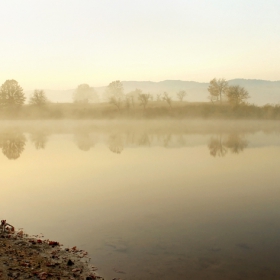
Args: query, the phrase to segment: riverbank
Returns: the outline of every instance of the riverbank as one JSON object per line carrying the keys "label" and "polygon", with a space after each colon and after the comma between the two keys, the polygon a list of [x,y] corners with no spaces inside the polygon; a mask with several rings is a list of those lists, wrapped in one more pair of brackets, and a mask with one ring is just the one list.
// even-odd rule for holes
{"label": "riverbank", "polygon": [[0,120],[115,120],[165,120],[169,119],[174,120],[209,119],[218,120],[216,119],[227,120],[280,120],[280,108],[279,104],[268,104],[263,106],[259,106],[252,104],[244,104],[234,105],[227,103],[197,102],[182,102],[174,101],[169,106],[166,102],[160,101],[150,101],[144,109],[139,103],[131,104],[122,104],[119,108],[109,103],[91,103],[87,104],[67,103],[51,103],[43,106],[25,105],[18,107],[0,107]]}
{"label": "riverbank", "polygon": [[3,220],[1,223],[2,232],[0,234],[0,279],[14,280],[15,279],[34,279],[38,280],[51,279],[76,279],[85,280],[104,279],[97,275],[96,272],[97,268],[91,265],[87,252],[74,247],[70,248],[64,248],[63,245],[58,242],[45,239],[41,236],[30,236],[26,234],[21,230],[15,231],[14,227],[8,224]]}

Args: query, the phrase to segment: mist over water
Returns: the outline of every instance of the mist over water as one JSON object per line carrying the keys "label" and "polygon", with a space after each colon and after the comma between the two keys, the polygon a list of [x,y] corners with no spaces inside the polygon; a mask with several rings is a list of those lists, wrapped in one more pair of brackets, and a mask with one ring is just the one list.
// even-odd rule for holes
{"label": "mist over water", "polygon": [[47,238],[61,241],[66,246],[76,246],[89,251],[93,264],[99,268],[99,273],[107,279],[119,278],[126,279],[278,279],[280,275],[279,267],[280,195],[278,184],[280,178],[279,171],[280,142],[279,138],[280,126],[278,122],[230,121],[167,121],[50,121],[46,122],[30,121],[0,122],[0,162],[2,169],[0,196],[5,198],[0,205],[1,214],[12,224],[23,228],[30,234],[44,233]]}

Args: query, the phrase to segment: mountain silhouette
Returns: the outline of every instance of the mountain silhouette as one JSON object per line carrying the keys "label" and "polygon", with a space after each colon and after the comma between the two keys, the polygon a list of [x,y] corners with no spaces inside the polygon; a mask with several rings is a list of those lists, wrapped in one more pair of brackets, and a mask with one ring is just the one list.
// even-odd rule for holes
{"label": "mountain silhouette", "polygon": [[[135,90],[137,88],[143,90],[143,92],[150,93],[155,97],[157,94],[165,92],[169,93],[173,100],[177,100],[176,93],[181,90],[185,90],[187,93],[185,100],[191,102],[209,102],[208,98],[209,94],[207,90],[209,83],[202,83],[193,81],[171,80],[167,80],[158,82],[146,81],[122,81],[125,93]],[[234,79],[229,81],[228,79],[229,85],[239,85],[247,89],[250,95],[249,103],[258,105],[273,104],[280,104],[280,81],[257,80],[253,79]],[[53,102],[66,103],[73,102],[72,96],[75,89],[63,90],[53,90],[45,89],[47,97]],[[104,94],[106,86],[102,87],[95,87],[95,89],[99,95],[101,100],[106,101]],[[27,96],[31,94],[31,91],[26,91]]]}

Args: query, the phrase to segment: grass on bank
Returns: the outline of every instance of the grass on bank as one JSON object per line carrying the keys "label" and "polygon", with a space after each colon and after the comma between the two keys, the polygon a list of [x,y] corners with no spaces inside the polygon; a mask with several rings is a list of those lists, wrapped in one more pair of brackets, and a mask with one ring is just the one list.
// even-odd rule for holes
{"label": "grass on bank", "polygon": [[113,105],[108,103],[91,103],[87,104],[67,103],[50,103],[43,106],[25,105],[18,108],[0,108],[0,119],[86,119],[121,119],[125,118],[132,119],[153,119],[164,118],[181,119],[200,118],[204,119],[208,118],[213,119],[271,119],[280,119],[280,105],[271,105],[269,104],[264,106],[246,105],[233,106],[228,104],[202,103],[180,102],[172,102],[171,107],[165,102],[154,101],[149,103],[145,109],[137,103],[129,106],[124,105],[119,109]]}

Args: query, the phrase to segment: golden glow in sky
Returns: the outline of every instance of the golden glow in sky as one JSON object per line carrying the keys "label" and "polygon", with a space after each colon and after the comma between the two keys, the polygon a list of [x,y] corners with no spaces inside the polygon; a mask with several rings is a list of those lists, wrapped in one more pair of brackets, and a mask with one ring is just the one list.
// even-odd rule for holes
{"label": "golden glow in sky", "polygon": [[58,1],[50,0],[34,1],[9,0],[2,3],[0,13],[1,35],[1,62],[0,74],[3,82],[7,79],[15,79],[26,89],[42,88],[57,89],[70,89],[84,82],[94,86],[103,86],[114,80],[145,80],[158,81],[167,79],[188,80],[207,82],[214,77],[278,80],[280,79],[280,4],[279,0],[256,1],[227,0],[223,1],[213,0],[174,0],[141,0],[104,0],[100,1],[94,0],[62,0]]}

